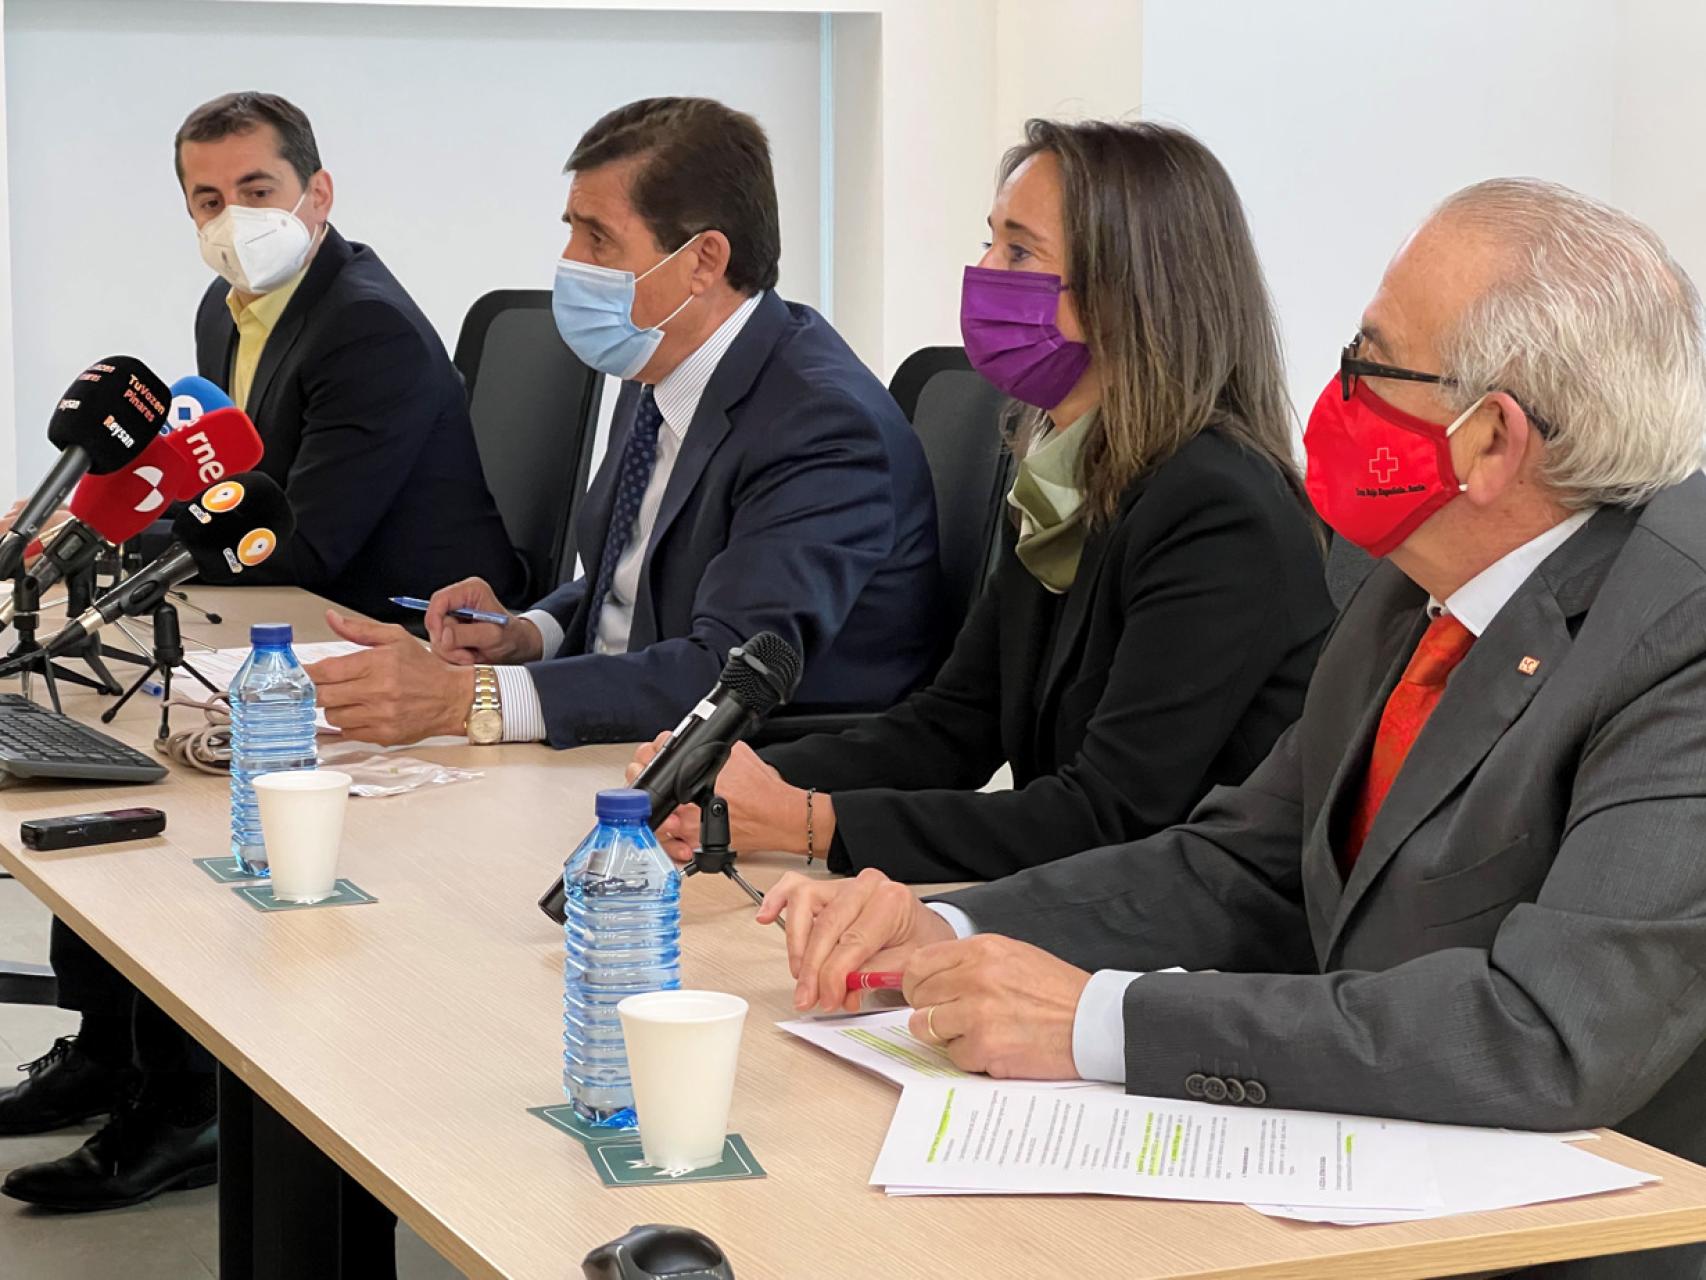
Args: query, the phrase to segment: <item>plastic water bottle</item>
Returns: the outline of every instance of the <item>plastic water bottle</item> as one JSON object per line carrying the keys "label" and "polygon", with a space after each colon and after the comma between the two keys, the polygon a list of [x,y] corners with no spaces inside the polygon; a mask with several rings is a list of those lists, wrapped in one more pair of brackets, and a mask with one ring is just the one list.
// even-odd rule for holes
{"label": "plastic water bottle", "polygon": [[564,871],[565,906],[564,1089],[576,1112],[586,1122],[597,1127],[620,1128],[635,1124],[631,1083],[617,1003],[629,995],[680,987],[680,873],[649,830],[650,796],[637,789],[599,791],[596,802],[597,824],[573,854]]}
{"label": "plastic water bottle", "polygon": [[269,871],[252,779],[260,774],[316,767],[315,687],[291,648],[293,633],[290,624],[256,624],[250,628],[252,651],[235,677],[229,690],[231,713],[231,851],[243,873],[262,877]]}

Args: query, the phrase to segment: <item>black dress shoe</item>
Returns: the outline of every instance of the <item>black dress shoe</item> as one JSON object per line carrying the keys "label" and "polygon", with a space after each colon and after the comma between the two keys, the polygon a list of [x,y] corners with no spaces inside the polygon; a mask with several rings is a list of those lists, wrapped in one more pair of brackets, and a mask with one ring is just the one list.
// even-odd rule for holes
{"label": "black dress shoe", "polygon": [[28,1074],[24,1082],[0,1091],[0,1136],[15,1136],[48,1132],[112,1112],[127,1084],[128,1072],[99,1064],[81,1050],[74,1037],[60,1037],[45,1055],[18,1068]]}
{"label": "black dress shoe", "polygon": [[119,1208],[141,1203],[165,1191],[208,1186],[217,1180],[217,1115],[187,1124],[174,1120],[164,1108],[127,1101],[120,1104],[111,1121],[74,1153],[55,1161],[26,1166],[13,1170],[0,1185],[0,1192],[15,1199],[58,1211],[83,1211]]}

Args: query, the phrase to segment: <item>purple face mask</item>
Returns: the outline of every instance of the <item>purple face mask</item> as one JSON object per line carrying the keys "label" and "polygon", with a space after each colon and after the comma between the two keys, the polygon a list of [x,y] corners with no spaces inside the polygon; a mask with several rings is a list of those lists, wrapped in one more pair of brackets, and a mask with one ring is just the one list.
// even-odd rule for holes
{"label": "purple face mask", "polygon": [[961,328],[967,356],[974,369],[998,389],[1019,400],[1042,409],[1052,409],[1065,398],[1090,364],[1090,351],[1085,344],[1066,339],[1054,323],[1063,281],[1055,274],[966,267],[962,287]]}

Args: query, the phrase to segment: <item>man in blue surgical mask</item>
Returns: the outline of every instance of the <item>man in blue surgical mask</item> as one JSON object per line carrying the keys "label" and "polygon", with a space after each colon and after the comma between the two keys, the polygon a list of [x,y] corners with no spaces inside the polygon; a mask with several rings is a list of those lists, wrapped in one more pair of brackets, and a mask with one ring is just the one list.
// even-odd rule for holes
{"label": "man in blue surgical mask", "polygon": [[465,731],[476,743],[543,739],[558,747],[648,738],[675,723],[714,682],[730,647],[763,629],[777,632],[805,657],[796,706],[865,710],[891,706],[929,674],[943,642],[933,488],[920,444],[892,398],[819,314],[777,296],[780,226],[766,136],[753,118],[707,99],[665,98],[640,101],[607,114],[585,134],[569,162],[568,243],[554,279],[554,314],[562,338],[586,364],[622,381],[608,452],[575,521],[585,573],[502,625],[450,620],[449,609],[504,610],[490,584],[473,577],[437,592],[426,620],[434,652],[421,651],[398,629],[334,619],[343,635],[374,647],[310,668],[331,721],[364,739],[388,743]]}

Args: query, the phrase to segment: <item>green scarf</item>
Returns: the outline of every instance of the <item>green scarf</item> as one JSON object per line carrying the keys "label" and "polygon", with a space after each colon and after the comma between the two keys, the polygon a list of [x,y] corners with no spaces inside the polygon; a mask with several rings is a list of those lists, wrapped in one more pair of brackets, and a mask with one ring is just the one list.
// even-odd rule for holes
{"label": "green scarf", "polygon": [[1021,563],[1047,590],[1063,595],[1074,581],[1089,526],[1082,493],[1078,486],[1080,451],[1097,412],[1093,409],[1062,430],[1054,430],[1019,462],[1017,475],[1007,501],[1020,515],[1020,531],[1016,551]]}

